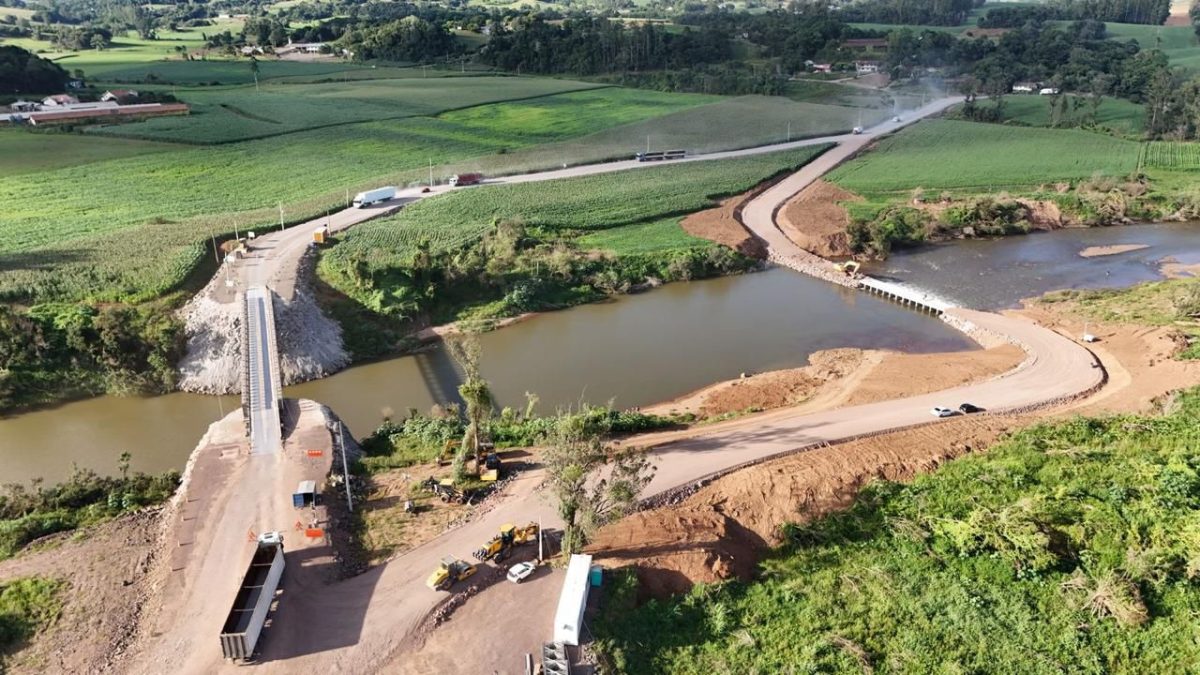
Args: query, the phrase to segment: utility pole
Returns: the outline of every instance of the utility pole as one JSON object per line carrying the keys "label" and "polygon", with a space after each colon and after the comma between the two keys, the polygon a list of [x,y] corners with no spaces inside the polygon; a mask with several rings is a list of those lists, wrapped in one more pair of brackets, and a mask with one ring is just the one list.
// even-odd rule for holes
{"label": "utility pole", "polygon": [[280,227],[281,231],[285,230],[284,219],[284,214],[282,206],[282,202],[279,202]]}
{"label": "utility pole", "polygon": [[348,189],[347,187],[345,190],[345,206],[347,209],[350,205],[350,199]]}
{"label": "utility pole", "polygon": [[646,153],[650,153],[650,135],[648,134],[646,138]]}
{"label": "utility pole", "polygon": [[221,261],[220,260],[218,247],[217,243],[215,239],[215,234],[210,227],[210,235],[214,249],[214,257],[216,264],[220,265]]}
{"label": "utility pole", "polygon": [[544,535],[543,534],[544,531],[542,525],[542,521],[539,516],[538,527],[538,558],[539,562],[544,560],[543,539]]}
{"label": "utility pole", "polygon": [[428,159],[429,171],[429,186],[432,190],[434,183],[433,179],[432,160],[431,158]]}
{"label": "utility pole", "polygon": [[790,120],[787,124],[787,142],[791,142],[791,123]]}
{"label": "utility pole", "polygon": [[241,236],[240,238],[240,234],[238,231],[236,220],[233,223],[235,231],[235,241],[236,241],[240,242]]}

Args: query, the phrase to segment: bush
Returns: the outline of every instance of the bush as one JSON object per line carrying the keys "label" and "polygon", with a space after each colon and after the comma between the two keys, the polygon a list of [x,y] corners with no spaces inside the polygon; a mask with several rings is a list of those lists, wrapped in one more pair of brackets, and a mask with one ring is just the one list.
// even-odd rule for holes
{"label": "bush", "polygon": [[0,587],[0,655],[10,654],[27,639],[56,621],[61,610],[59,594],[63,584],[59,581],[35,577],[29,577],[14,580]]}

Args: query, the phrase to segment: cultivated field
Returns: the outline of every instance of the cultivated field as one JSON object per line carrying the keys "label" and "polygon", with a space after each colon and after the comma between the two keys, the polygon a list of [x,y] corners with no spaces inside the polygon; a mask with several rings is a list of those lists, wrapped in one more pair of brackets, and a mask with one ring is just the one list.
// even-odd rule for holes
{"label": "cultivated field", "polygon": [[880,142],[874,150],[830,173],[831,180],[859,194],[910,190],[919,186],[926,189],[975,188],[987,190],[1026,187],[1057,181],[1085,179],[1097,174],[1124,176],[1137,169],[1140,147],[1139,143],[1092,132],[1073,130],[1026,128],[948,120],[927,120],[914,125]]}
{"label": "cultivated field", "polygon": [[[94,133],[191,143],[222,143],[263,137],[334,125],[435,114],[448,109],[480,105],[494,102],[536,97],[597,87],[593,84],[544,78],[488,77],[429,78],[373,80],[314,84],[280,84],[177,91],[176,96],[192,106],[192,115],[156,118],[140,122],[97,127]],[[631,103],[628,113],[636,118],[637,113]],[[660,95],[665,107],[669,95]]]}
{"label": "cultivated field", "polygon": [[0,127],[0,178],[21,174],[34,173],[82,164],[118,159],[125,159],[148,154],[180,150],[180,145],[125,139],[93,137],[58,133],[30,133],[23,130]]}
{"label": "cultivated field", "polygon": [[421,243],[429,243],[431,250],[446,250],[482,236],[497,219],[515,219],[532,228],[570,233],[608,230],[602,235],[579,240],[581,245],[620,252],[633,252],[639,249],[661,250],[664,245],[672,247],[687,241],[664,225],[676,222],[670,218],[711,206],[715,198],[745,191],[777,173],[802,165],[824,149],[824,145],[742,158],[655,167],[626,172],[558,180],[551,182],[489,186],[467,189],[416,204],[389,218],[360,225],[344,237],[344,241],[327,253],[323,264],[335,268],[341,265],[365,264],[371,267],[387,267],[407,260]]}
{"label": "cultivated field", "polygon": [[1157,141],[1144,144],[1142,156],[1142,167],[1146,169],[1192,170],[1200,170],[1200,143],[1186,142]]}
{"label": "cultivated field", "polygon": [[710,241],[689,235],[680,225],[680,217],[669,217],[650,221],[619,226],[583,235],[574,241],[581,249],[603,251],[615,255],[631,255],[654,254],[695,248],[709,245]]}

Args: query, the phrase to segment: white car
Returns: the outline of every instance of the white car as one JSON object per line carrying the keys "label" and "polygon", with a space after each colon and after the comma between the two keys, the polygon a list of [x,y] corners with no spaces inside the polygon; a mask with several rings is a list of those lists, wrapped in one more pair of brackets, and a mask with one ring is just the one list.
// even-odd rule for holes
{"label": "white car", "polygon": [[901,117],[899,116],[895,116],[891,119],[893,123],[897,123],[901,121]]}
{"label": "white car", "polygon": [[855,126],[852,131],[852,133],[856,135],[864,133],[863,132],[863,127],[859,126]]}
{"label": "white car", "polygon": [[523,562],[512,566],[508,571],[507,578],[510,582],[518,584],[530,576],[536,569],[537,565],[533,562]]}
{"label": "white car", "polygon": [[940,407],[935,407],[931,410],[931,414],[936,417],[941,418],[950,417],[955,415],[957,413],[953,410],[948,408],[938,406]]}

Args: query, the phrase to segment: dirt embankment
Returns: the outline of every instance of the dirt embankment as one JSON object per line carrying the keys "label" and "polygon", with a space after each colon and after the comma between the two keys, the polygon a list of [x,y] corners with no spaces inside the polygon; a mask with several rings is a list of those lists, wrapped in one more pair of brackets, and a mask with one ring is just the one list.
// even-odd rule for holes
{"label": "dirt embankment", "polygon": [[50,628],[39,635],[7,664],[11,673],[92,673],[119,672],[117,664],[135,639],[145,604],[154,590],[149,571],[158,551],[160,510],[150,510],[126,516],[81,532],[56,535],[17,557],[0,563],[0,584],[20,577],[37,576],[64,580],[65,584],[60,596],[63,602],[62,613]]}
{"label": "dirt embankment", "polygon": [[817,180],[793,197],[779,212],[779,225],[786,235],[803,249],[822,257],[842,257],[852,255],[847,234],[847,228],[851,221],[847,211],[839,202],[848,201],[861,201],[862,197],[823,180]]}
{"label": "dirt embankment", "polygon": [[[767,548],[781,543],[781,524],[803,523],[849,506],[863,486],[874,480],[906,480],[965,453],[984,449],[1006,433],[1046,418],[1071,414],[1144,411],[1172,390],[1200,384],[1200,362],[1173,359],[1183,345],[1176,329],[1089,322],[1089,330],[1101,340],[1090,346],[1109,374],[1108,384],[1094,396],[1058,409],[1034,414],[973,416],[810,450],[738,471],[718,479],[673,505],[642,512],[600,530],[590,549],[602,564],[618,566],[636,565],[646,594],[660,596],[685,591],[694,583],[753,577],[758,560]],[[949,362],[946,355],[897,355],[890,363],[885,358],[840,398],[847,405],[936,390],[1010,368],[1019,356],[1012,347],[996,347],[985,351],[961,354],[963,361]],[[1081,332],[1083,320],[1070,301],[1053,305],[1036,304],[1016,312],[1064,334],[1073,335]],[[772,413],[738,419],[749,427]],[[959,369],[976,367],[974,378]]]}
{"label": "dirt embankment", "polygon": [[749,257],[764,259],[768,256],[765,245],[742,224],[738,216],[743,205],[769,187],[771,183],[767,183],[743,194],[726,198],[718,206],[691,214],[682,219],[681,225],[685,231],[693,236],[712,241],[737,251]]}
{"label": "dirt embankment", "polygon": [[1010,344],[989,349],[964,352],[917,354],[847,348],[819,351],[810,356],[809,365],[798,368],[765,372],[714,384],[669,402],[647,407],[646,412],[661,414],[693,414],[702,419],[750,411],[763,411],[804,404],[808,411],[846,405],[855,405],[926,393],[1000,375],[1017,366],[1026,357],[1020,349]]}
{"label": "dirt embankment", "polygon": [[[241,392],[242,358],[242,304],[236,294],[231,294],[224,281],[233,273],[223,269],[204,290],[187,303],[182,312],[188,343],[187,353],[179,365],[179,388],[185,391],[209,394],[236,394]],[[311,286],[315,253],[308,249],[299,262],[290,299],[273,294],[273,305],[280,357],[280,372],[283,386],[325,377],[349,365],[350,359],[342,340],[341,327],[322,312],[314,297]]]}

